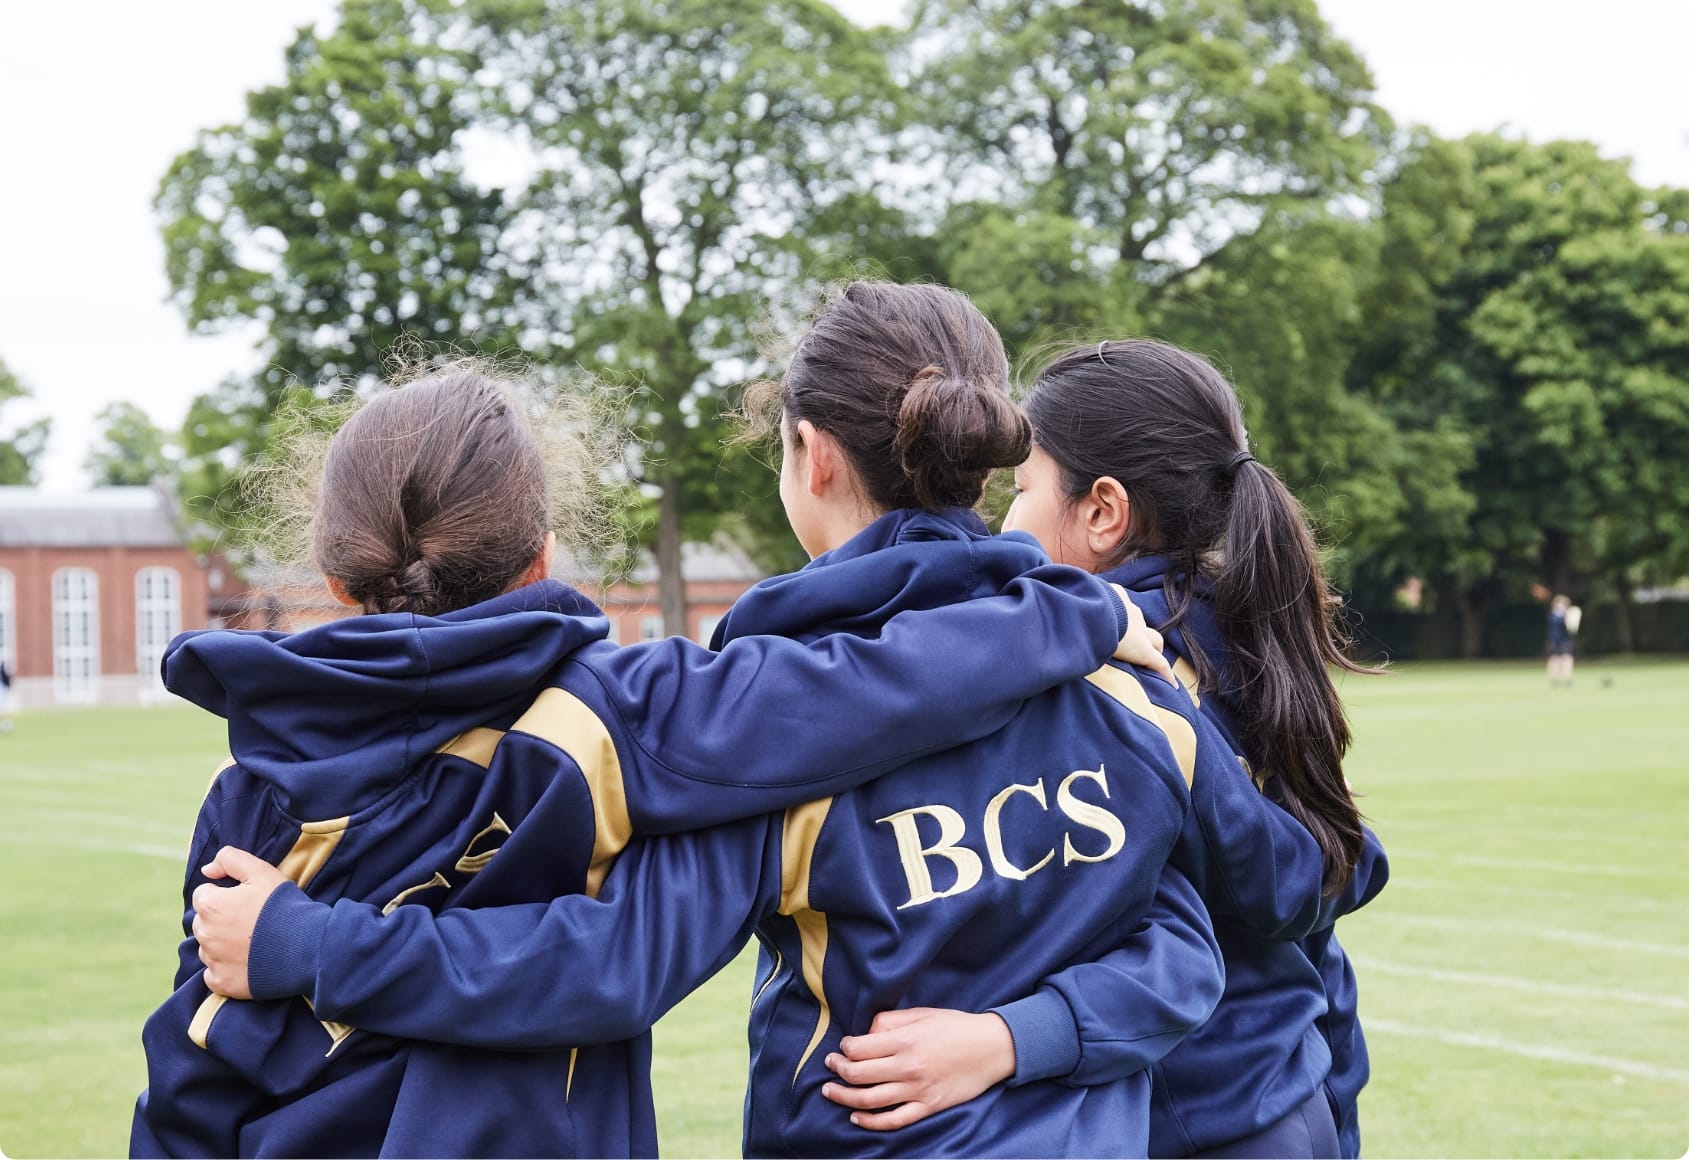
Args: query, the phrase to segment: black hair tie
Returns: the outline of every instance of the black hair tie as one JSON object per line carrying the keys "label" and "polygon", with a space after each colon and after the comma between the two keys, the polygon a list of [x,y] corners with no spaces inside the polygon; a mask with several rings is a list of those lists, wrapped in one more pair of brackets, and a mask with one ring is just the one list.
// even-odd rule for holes
{"label": "black hair tie", "polygon": [[1255,457],[1247,450],[1238,450],[1231,458],[1226,465],[1225,470],[1228,477],[1233,477],[1244,463],[1256,461]]}

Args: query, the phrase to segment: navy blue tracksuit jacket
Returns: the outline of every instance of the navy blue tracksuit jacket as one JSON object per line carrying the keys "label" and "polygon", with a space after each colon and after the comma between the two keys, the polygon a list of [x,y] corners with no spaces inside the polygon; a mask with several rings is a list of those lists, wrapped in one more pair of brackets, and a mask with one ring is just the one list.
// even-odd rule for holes
{"label": "navy blue tracksuit jacket", "polygon": [[[630,836],[720,822],[842,790],[927,752],[989,733],[1015,716],[1022,698],[1091,670],[1114,649],[1125,613],[1098,581],[1048,564],[1027,545],[1004,545],[941,607],[888,621],[876,636],[841,634],[809,642],[750,636],[717,653],[678,638],[618,650],[604,641],[608,623],[588,599],[556,581],[537,583],[473,608],[433,618],[401,614],[355,617],[289,636],[221,631],[185,634],[168,651],[164,675],[171,690],[228,719],[232,759],[217,775],[194,829],[184,903],[219,845],[234,844],[278,864],[304,897],[363,902],[375,912],[452,912],[580,894],[589,907]],[[144,1026],[149,1085],[137,1103],[131,1145],[134,1155],[650,1155],[657,1147],[649,1087],[649,1038],[633,1030],[581,1051],[502,1052],[399,1040],[357,1029],[300,999],[228,1003],[207,993],[191,935],[181,945],[173,993]],[[425,988],[406,1001],[449,1009],[450,995]],[[979,638],[1000,641],[1001,655],[972,647]],[[256,959],[253,983],[262,994],[263,962]]]}
{"label": "navy blue tracksuit jacket", "polygon": [[[1312,836],[1265,792],[1258,791],[1236,737],[1224,690],[1197,689],[1189,642],[1193,637],[1219,672],[1226,672],[1226,650],[1202,581],[1180,627],[1167,628],[1171,613],[1165,587],[1169,561],[1152,555],[1131,561],[1104,577],[1125,587],[1150,624],[1165,631],[1170,659],[1200,705],[1200,711],[1227,739],[1238,759],[1224,777],[1194,783],[1192,818],[1174,854],[1175,863],[1188,869],[1211,913],[1226,967],[1226,990],[1213,1016],[1156,1064],[1150,1150],[1155,1156],[1183,1156],[1253,1136],[1293,1113],[1323,1086],[1329,1091],[1344,1153],[1358,1156],[1357,1096],[1367,1077],[1367,1059],[1356,1012],[1354,976],[1331,928],[1336,918],[1370,901],[1388,881],[1388,860],[1370,829],[1353,877],[1338,896],[1323,898],[1324,859]],[[1049,1044],[1044,1055],[1017,1055],[1016,1083],[1054,1073],[1080,1083],[1110,1071],[1071,1070],[1072,1034]],[[998,1009],[1013,1029],[1025,1022],[1061,1027],[1065,1019],[1048,985],[1030,999]],[[1129,1040],[1138,1023],[1129,1000],[1117,1001],[1113,1035]],[[1107,987],[1106,979],[1087,980],[1081,969],[1050,982],[1067,989]]]}
{"label": "navy blue tracksuit jacket", "polygon": [[[1026,702],[1006,725],[975,741],[915,760],[872,783],[752,821],[630,844],[616,860],[597,897],[494,909],[379,908],[347,900],[325,907],[286,887],[273,895],[258,924],[252,955],[265,961],[266,994],[307,993],[319,1017],[395,1034],[489,1047],[541,1048],[635,1036],[755,934],[763,948],[750,1018],[751,1062],[744,1141],[749,1154],[1142,1155],[1147,1144],[1150,1080],[1144,1071],[1088,1086],[1042,1083],[1002,1087],[897,1133],[867,1133],[819,1093],[831,1076],[821,1061],[843,1035],[862,1033],[880,1009],[942,1004],[984,1010],[1029,992],[1042,977],[1116,952],[1100,1011],[1072,993],[1073,1019],[1092,1043],[1122,989],[1135,994],[1153,1028],[1140,1051],[1157,1057],[1207,1016],[1221,989],[1220,959],[1207,918],[1189,881],[1166,864],[1191,807],[1188,786],[1234,761],[1177,687],[1111,665]],[[972,514],[892,513],[799,573],[762,583],[740,600],[720,630],[729,651],[750,632],[774,632],[813,642],[881,633],[906,609],[965,598],[1002,552],[1027,550],[1021,537],[988,538]],[[959,646],[1008,667],[1020,663],[1023,642],[984,633]],[[930,678],[940,691],[960,695],[960,656],[945,656]],[[850,711],[821,697],[803,708],[815,722]],[[573,1082],[588,1075],[585,1047]]]}

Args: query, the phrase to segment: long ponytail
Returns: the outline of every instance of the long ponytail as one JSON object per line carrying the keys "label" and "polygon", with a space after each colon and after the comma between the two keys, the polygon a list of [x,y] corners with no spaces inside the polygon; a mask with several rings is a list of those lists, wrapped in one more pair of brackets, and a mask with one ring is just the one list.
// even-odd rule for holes
{"label": "long ponytail", "polygon": [[1213,583],[1213,606],[1230,656],[1224,694],[1236,709],[1243,745],[1258,765],[1283,781],[1285,807],[1315,837],[1326,857],[1325,891],[1333,894],[1346,883],[1362,850],[1362,820],[1342,771],[1342,760],[1351,742],[1351,731],[1330,670],[1367,671],[1344,655],[1347,640],[1338,621],[1339,600],[1324,575],[1302,506],[1269,467],[1252,459],[1240,462],[1232,476],[1222,549]]}
{"label": "long ponytail", "polygon": [[1212,585],[1214,611],[1230,658],[1223,674],[1192,639],[1192,659],[1202,685],[1218,689],[1234,714],[1240,742],[1262,778],[1277,777],[1286,809],[1314,836],[1324,855],[1326,893],[1337,893],[1350,879],[1363,842],[1362,822],[1341,767],[1352,736],[1330,670],[1371,671],[1346,658],[1339,599],[1326,580],[1303,508],[1273,471],[1249,454],[1240,405],[1232,386],[1206,360],[1174,346],[1145,339],[1080,347],[1057,357],[1040,373],[1026,405],[1037,444],[1059,464],[1067,497],[1083,497],[1100,477],[1116,479],[1132,499],[1132,523],[1110,566],[1146,552],[1164,555],[1172,561],[1164,583],[1175,628],[1189,613],[1199,575]]}

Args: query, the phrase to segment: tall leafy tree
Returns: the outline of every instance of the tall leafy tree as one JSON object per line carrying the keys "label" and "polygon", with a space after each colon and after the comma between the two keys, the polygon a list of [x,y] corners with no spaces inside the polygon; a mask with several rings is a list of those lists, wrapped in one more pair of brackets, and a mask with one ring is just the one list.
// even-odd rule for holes
{"label": "tall leafy tree", "polygon": [[1479,650],[1485,609],[1542,581],[1561,591],[1604,574],[1619,586],[1648,569],[1681,566],[1684,475],[1670,447],[1682,442],[1689,413],[1689,381],[1683,373],[1684,251],[1670,195],[1649,196],[1620,163],[1579,142],[1531,143],[1488,135],[1446,143],[1422,135],[1384,195],[1382,270],[1367,305],[1366,335],[1350,375],[1405,430],[1423,439],[1450,430],[1470,442],[1471,465],[1458,478],[1471,509],[1460,537],[1421,538],[1417,570],[1461,612],[1465,650]]}
{"label": "tall leafy tree", "polygon": [[[0,436],[0,485],[27,485],[37,482],[37,466],[40,455],[44,451],[51,429],[51,419],[44,418],[13,428],[9,435]],[[4,363],[0,360],[0,411],[13,401],[30,397],[31,392]]]}
{"label": "tall leafy tree", "polygon": [[[948,228],[954,281],[995,305],[1021,343],[1074,327],[1120,326],[1141,301],[1150,301],[1227,243],[1275,214],[1367,189],[1385,119],[1371,101],[1371,79],[1361,58],[1324,23],[1313,0],[1174,0],[1154,4],[1105,0],[931,0],[920,9],[909,54],[912,90],[938,130],[934,146],[956,194]],[[995,304],[993,280],[972,281],[995,263],[1015,267],[1013,292]]]}
{"label": "tall leafy tree", "polygon": [[84,462],[84,469],[96,486],[138,486],[160,481],[173,481],[177,468],[177,452],[173,437],[154,423],[145,411],[130,401],[111,403],[96,416],[99,426],[96,441]]}
{"label": "tall leafy tree", "polygon": [[486,0],[469,8],[486,78],[497,95],[492,126],[528,148],[534,172],[517,206],[511,235],[533,259],[525,294],[555,310],[552,342],[568,358],[632,384],[630,419],[646,438],[628,466],[655,501],[656,546],[666,627],[679,632],[685,620],[679,549],[685,534],[704,535],[744,488],[747,462],[721,463],[722,415],[731,387],[757,365],[752,325],[769,299],[791,294],[829,254],[829,243],[847,243],[868,193],[876,141],[896,112],[892,84],[872,38],[819,0],[781,0],[724,9],[708,0]]}
{"label": "tall leafy tree", "polygon": [[195,400],[183,431],[185,501],[197,516],[225,527],[239,516],[228,482],[239,468],[266,452],[278,408],[338,394],[382,373],[384,356],[406,337],[501,349],[510,345],[523,322],[511,302],[509,282],[525,273],[500,242],[508,217],[501,192],[479,186],[465,174],[464,140],[473,110],[475,57],[445,43],[451,5],[433,0],[347,0],[332,34],[303,28],[288,49],[284,81],[249,94],[242,120],[203,132],[196,146],[174,160],[156,198],[173,297],[192,327],[201,334],[256,325],[265,368],[251,379],[231,380]]}

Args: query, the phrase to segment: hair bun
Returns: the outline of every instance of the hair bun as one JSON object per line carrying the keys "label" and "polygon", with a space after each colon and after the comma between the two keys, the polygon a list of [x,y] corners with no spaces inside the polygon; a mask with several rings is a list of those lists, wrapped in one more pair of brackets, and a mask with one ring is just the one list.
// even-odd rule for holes
{"label": "hair bun", "polygon": [[950,377],[943,368],[929,364],[916,372],[897,414],[896,445],[901,465],[922,507],[935,508],[969,506],[977,499],[986,474],[995,468],[1023,463],[1031,449],[1031,427],[1027,418],[1004,391]]}

